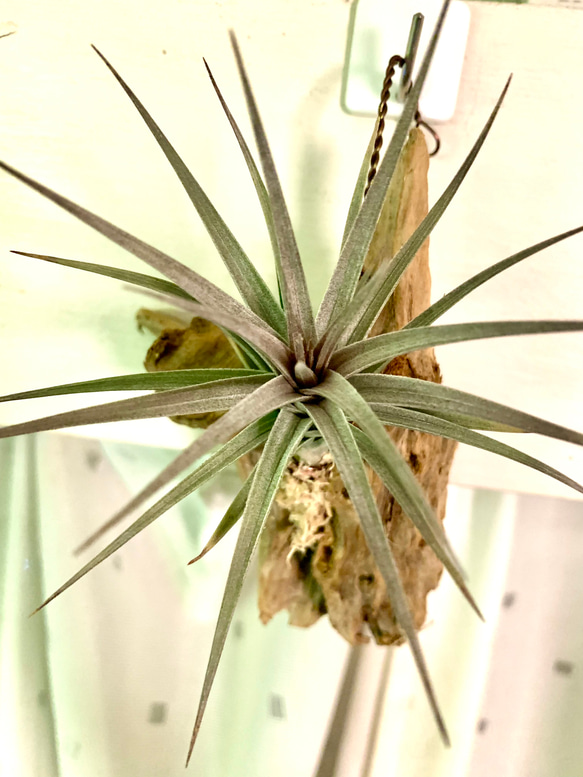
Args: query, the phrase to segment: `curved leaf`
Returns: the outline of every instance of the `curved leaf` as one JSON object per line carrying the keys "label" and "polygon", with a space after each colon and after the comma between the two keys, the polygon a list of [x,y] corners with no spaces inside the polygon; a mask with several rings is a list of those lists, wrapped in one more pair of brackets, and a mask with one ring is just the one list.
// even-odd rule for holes
{"label": "curved leaf", "polygon": [[233,407],[244,398],[252,394],[260,387],[273,381],[271,376],[266,373],[253,376],[228,379],[211,383],[170,390],[144,396],[126,399],[62,413],[6,427],[0,428],[0,438],[11,437],[34,432],[48,431],[83,425],[116,421],[193,414],[225,410]]}
{"label": "curved leaf", "polygon": [[356,438],[357,444],[364,447],[367,456],[371,458],[369,462],[381,477],[393,495],[424,538],[445,565],[469,603],[481,617],[480,612],[463,581],[464,575],[449,544],[442,526],[429,503],[421,487],[382,424],[362,396],[341,376],[329,370],[323,383],[315,389],[306,392],[326,397],[340,407],[345,414],[357,424],[365,435],[364,439]]}
{"label": "curved leaf", "polygon": [[484,422],[494,422],[496,426],[485,427],[495,430],[506,431],[510,430],[535,433],[577,444],[583,446],[583,434],[578,432],[495,402],[455,389],[439,384],[423,380],[401,376],[372,374],[361,374],[350,377],[349,381],[368,403],[378,402],[416,409],[457,422],[464,416]]}
{"label": "curved leaf", "polygon": [[[281,260],[270,198],[262,178],[247,144],[233,116],[228,107],[205,59],[203,60],[211,82],[233,131],[243,155],[253,182],[264,216],[269,235],[276,266],[276,269],[280,267]],[[277,331],[286,335],[286,324],[284,315],[282,330],[278,326]],[[281,297],[281,288],[278,277],[278,282]]]}
{"label": "curved leaf", "polygon": [[[318,367],[324,369],[338,343],[352,342],[364,339],[392,293],[398,284],[401,277],[447,208],[471,167],[488,134],[508,89],[510,82],[509,78],[487,122],[474,145],[458,171],[444,192],[397,254],[364,283],[361,283],[351,303],[340,315],[336,315],[317,347],[318,353]],[[375,180],[367,197],[371,194]]]}
{"label": "curved leaf", "polygon": [[261,530],[290,457],[295,449],[300,444],[304,431],[311,424],[309,419],[300,420],[293,412],[281,411],[272,429],[261,457],[257,465],[241,521],[241,527],[228,576],[223,599],[219,613],[195,723],[191,739],[186,763],[188,764],[200,727],[210,692],[245,576]]}
{"label": "curved leaf", "polygon": [[420,314],[406,325],[405,329],[430,325],[472,291],[487,281],[521,261],[565,239],[582,232],[583,226],[581,226],[540,242],[488,267],[460,285],[444,296]]}
{"label": "curved leaf", "polygon": [[350,203],[344,230],[342,238],[341,247],[343,247],[350,232],[363,202],[364,194],[367,182],[369,168],[377,133],[378,123],[378,116],[370,139],[360,167]]}
{"label": "curved leaf", "polygon": [[253,312],[263,319],[282,336],[286,337],[285,317],[266,284],[237,241],[197,181],[140,100],[106,58],[96,47],[92,47],[114,76],[136,108],[173,168],[206,228],[244,300]]}
{"label": "curved leaf", "polygon": [[382,310],[387,300],[394,290],[403,274],[447,208],[470,169],[487,137],[508,90],[511,79],[510,75],[496,104],[478,138],[458,171],[441,196],[411,236],[387,266],[386,271],[377,273],[373,278],[372,284],[366,294],[366,302],[358,313],[358,326],[349,328],[351,341],[363,339]]}
{"label": "curved leaf", "polygon": [[515,448],[445,419],[412,410],[379,403],[371,403],[371,408],[383,423],[404,428],[411,429],[454,440],[464,444],[491,452],[522,464],[549,476],[583,494],[583,486],[557,470]]}
{"label": "curved leaf", "polygon": [[230,529],[234,527],[243,514],[249,493],[253,480],[255,469],[247,478],[235,498],[231,503],[228,508],[211,537],[199,554],[188,562],[189,565],[198,561],[220,542]]}
{"label": "curved leaf", "polygon": [[[181,472],[207,453],[216,445],[226,442],[230,437],[269,413],[297,400],[297,395],[281,376],[256,390],[252,397],[246,397],[240,403],[210,426],[186,449],[116,515],[113,519],[120,519],[131,512],[157,491],[168,484]],[[35,612],[39,611],[94,567],[122,546],[155,519],[159,514],[152,508],[127,529],[79,572],[71,578],[40,605]]]}
{"label": "curved leaf", "polygon": [[192,300],[195,299],[179,286],[169,281],[144,274],[99,264],[70,260],[53,256],[35,253],[12,250],[11,253],[81,270],[113,278],[118,280],[165,294]]}
{"label": "curved leaf", "polygon": [[278,247],[275,259],[280,261],[277,270],[286,312],[289,342],[298,360],[305,360],[306,349],[315,346],[315,325],[305,276],[291,222],[271,152],[234,32],[230,31],[230,37],[243,87],[257,145],[270,201]]}
{"label": "curved leaf", "polygon": [[477,605],[466,584],[458,563],[447,545],[433,533],[431,524],[425,520],[423,513],[417,508],[415,490],[410,488],[408,476],[404,476],[404,470],[398,462],[397,457],[409,469],[395,445],[392,459],[390,464],[383,449],[382,453],[369,437],[356,427],[352,432],[363,457],[379,476],[388,490],[415,526],[424,540],[444,566],[472,608],[483,621],[484,619]]}
{"label": "curved leaf", "polygon": [[290,388],[284,379],[278,378],[258,389],[252,396],[243,400],[235,407],[205,430],[202,435],[183,451],[165,468],[108,521],[109,526],[115,525],[145,503],[148,499],[167,485],[202,456],[209,452],[215,445],[223,443],[246,426],[259,420],[261,424],[271,421],[270,413],[292,402],[295,395],[290,394]]}
{"label": "curved leaf", "polygon": [[306,409],[327,443],[359,518],[368,547],[383,577],[396,620],[408,641],[437,725],[444,742],[449,746],[449,739],[444,721],[438,704],[406,597],[378,509],[351,428],[340,409],[331,400],[325,400],[319,405],[306,405]]}
{"label": "curved leaf", "polygon": [[6,395],[0,397],[0,402],[46,397],[88,392],[146,390],[159,391],[168,389],[181,388],[237,377],[255,377],[262,375],[273,378],[272,374],[244,368],[239,369],[217,368],[215,369],[190,369],[142,373],[111,377],[54,386]]}
{"label": "curved leaf", "polygon": [[[145,514],[134,523],[135,532],[131,536],[141,530],[143,521],[146,526],[155,518],[168,510],[240,457],[264,443],[276,419],[276,414],[272,413],[251,424],[226,443],[217,451],[208,458],[178,485],[166,494]],[[113,516],[95,531],[80,545],[73,551],[76,555],[84,551],[127,516],[128,511],[127,506]]]}
{"label": "curved leaf", "polygon": [[[189,476],[169,492],[135,521],[112,542],[47,598],[35,612],[39,611],[124,545],[168,510],[210,479],[216,473],[239,457],[231,455],[232,447],[225,455],[223,447]],[[97,536],[88,538],[81,548],[87,548]],[[106,529],[97,530],[96,536],[102,534]],[[112,519],[106,527],[111,528],[114,524]],[[266,435],[256,435],[256,438],[265,439]],[[238,444],[238,448],[245,451],[245,446]]]}
{"label": "curved leaf", "polygon": [[[17,251],[12,251],[12,253],[82,270],[91,272],[116,279],[150,291],[181,298],[195,302],[194,298],[174,283],[143,274],[103,265],[75,261],[46,255]],[[229,339],[240,358],[242,363],[261,369],[267,366],[258,354],[254,353],[248,345],[235,335],[225,331],[225,336]],[[167,303],[177,305],[176,299],[169,299]],[[130,287],[129,291],[137,291]]]}
{"label": "curved leaf", "polygon": [[240,317],[264,328],[271,329],[266,323],[247,308],[199,274],[162,252],[82,207],[8,165],[0,160],[0,168],[48,199],[118,245],[156,269],[161,273],[175,282],[191,296],[203,304],[223,310],[227,313]]}
{"label": "curved leaf", "polygon": [[[251,322],[223,311],[219,308],[203,305],[193,301],[182,299],[175,299],[170,302],[175,306],[187,310],[195,315],[211,322],[247,341],[270,361],[278,369],[280,373],[286,375],[291,379],[290,367],[294,357],[287,345],[270,329],[266,329]],[[167,301],[163,296],[153,292],[147,291],[143,293],[162,301]]]}
{"label": "curved leaf", "polygon": [[473,340],[535,334],[583,331],[583,321],[504,321],[502,322],[482,322],[421,327],[382,334],[353,344],[341,349],[334,354],[330,363],[330,368],[346,376],[361,372],[368,367],[379,364],[384,365],[396,356],[431,347]]}

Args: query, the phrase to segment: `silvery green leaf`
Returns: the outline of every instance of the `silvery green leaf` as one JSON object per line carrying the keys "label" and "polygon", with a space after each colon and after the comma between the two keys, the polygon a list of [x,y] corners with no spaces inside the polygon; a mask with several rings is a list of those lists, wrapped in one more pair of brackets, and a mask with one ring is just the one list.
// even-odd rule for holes
{"label": "silvery green leaf", "polygon": [[436,697],[396,565],[363,463],[350,426],[341,410],[331,400],[325,400],[319,405],[306,405],[306,409],[326,441],[359,518],[368,547],[384,580],[395,618],[408,641],[435,719],[444,742],[450,744],[446,728]]}
{"label": "silvery green leaf", "polygon": [[[252,423],[223,445],[200,465],[178,485],[170,491],[131,526],[137,530],[127,538],[129,539],[136,534],[141,528],[169,509],[239,458],[264,443],[274,423],[276,416],[275,412],[270,414]],[[119,511],[96,530],[79,546],[74,550],[75,554],[80,554],[127,516],[129,512],[127,504],[123,510]],[[135,499],[131,501],[135,508]]]}
{"label": "silvery green leaf", "polygon": [[215,633],[187,758],[188,764],[202,721],[208,698],[216,673],[227,635],[250,561],[258,541],[259,535],[289,460],[295,449],[301,442],[304,431],[310,424],[310,419],[301,419],[289,410],[282,410],[273,426],[260,459],[257,465],[241,521],[241,527],[228,576],[223,599],[220,609]]}
{"label": "silvery green leaf", "polygon": [[[504,98],[510,83],[509,78],[495,107],[472,149],[447,188],[407,241],[392,259],[380,267],[372,277],[368,276],[360,283],[352,300],[332,321],[317,346],[318,359],[317,365],[320,370],[328,364],[335,349],[339,345],[364,339],[391,295],[397,286],[401,277],[447,208],[472,165],[487,136]],[[374,180],[367,200],[374,186]]]}
{"label": "silvery green leaf", "polygon": [[374,148],[374,144],[377,132],[378,119],[377,119],[359,171],[350,203],[341,244],[342,248],[343,247],[355,221],[363,201],[370,165],[371,158]]}
{"label": "silvery green leaf", "polygon": [[146,291],[146,295],[188,311],[194,315],[210,321],[225,330],[234,334],[248,342],[271,362],[277,368],[279,372],[291,378],[290,367],[293,357],[292,353],[288,347],[271,328],[267,329],[252,322],[222,310],[214,306],[202,305],[194,301],[183,299],[170,300],[154,292]]}
{"label": "silvery green leaf", "polygon": [[[429,416],[432,416],[449,421],[470,430],[478,430],[490,432],[517,434],[523,434],[525,430],[517,427],[486,419],[481,418],[471,414],[451,413],[440,411],[426,409],[422,412]],[[371,407],[377,403],[370,402]]]}
{"label": "silvery green leaf", "polygon": [[231,31],[231,40],[248,107],[271,205],[274,227],[278,248],[276,255],[279,265],[277,269],[287,320],[289,343],[298,359],[305,359],[305,350],[315,346],[315,325],[304,272],[291,222],[271,152],[235,36]]}
{"label": "silvery green leaf", "polygon": [[135,94],[111,64],[97,48],[92,47],[112,73],[136,108],[173,168],[199,215],[243,298],[251,310],[266,321],[274,330],[286,337],[285,318],[282,311],[265,282],[247,256],[197,181],[155,121]]}
{"label": "silvery green leaf", "polygon": [[[420,410],[459,423],[463,417],[487,423],[485,427],[495,431],[516,431],[531,432],[577,444],[583,446],[583,434],[578,432],[495,402],[433,382],[401,376],[373,374],[361,374],[350,377],[349,381],[368,403],[377,402]],[[494,426],[489,426],[487,422],[494,422]]]}
{"label": "silvery green leaf", "polygon": [[[216,445],[227,442],[232,436],[262,417],[298,399],[283,377],[278,377],[256,391],[251,400],[247,397],[208,428],[149,484],[124,507],[114,518],[118,520],[128,514],[159,490],[167,485],[181,472],[210,451]],[[152,508],[102,551],[90,564],[96,565],[119,548],[160,515]],[[36,612],[45,606],[92,568],[88,565],[63,585],[38,607]]]}
{"label": "silvery green leaf", "polygon": [[405,326],[405,329],[430,325],[472,291],[487,281],[509,268],[523,260],[565,239],[582,232],[583,226],[581,226],[540,242],[488,267],[457,287],[437,301]]}
{"label": "silvery green leaf", "polygon": [[264,328],[271,328],[265,322],[218,287],[191,269],[150,245],[114,225],[13,168],[0,160],[0,168],[65,210],[110,240],[142,260],[179,285],[183,290],[203,304],[218,308]]}
{"label": "silvery green leaf", "polygon": [[370,403],[371,408],[384,424],[415,430],[454,440],[504,457],[522,464],[549,476],[583,494],[583,486],[557,470],[515,448],[457,424],[450,421],[420,412],[412,410],[379,403]]}
{"label": "silvery green leaf", "polygon": [[353,432],[357,445],[368,462],[379,475],[392,495],[446,568],[475,612],[482,618],[480,611],[464,581],[464,574],[448,542],[440,522],[429,503],[421,487],[384,427],[368,404],[352,386],[341,376],[329,370],[324,380],[314,391],[332,401],[351,419],[361,428]]}
{"label": "silvery green leaf", "polygon": [[[247,434],[244,443],[238,440],[226,444],[179,484],[171,490],[134,522],[113,541],[45,600],[35,612],[43,608],[148,526],[160,516],[206,482],[226,466],[234,461],[241,455],[237,451],[247,452],[252,449],[254,440],[265,440],[269,432],[262,434],[258,434],[256,429],[252,429],[251,433]],[[106,526],[99,529],[95,536],[90,537],[78,550],[88,547],[98,536],[118,522],[115,516]]]}
{"label": "silvery green leaf", "polygon": [[211,537],[199,554],[188,562],[189,565],[198,561],[220,542],[230,529],[234,527],[241,517],[244,511],[248,496],[253,480],[255,470],[253,470],[246,479],[234,500],[232,501]]}
{"label": "silvery green leaf", "polygon": [[409,265],[446,210],[474,162],[489,132],[501,106],[510,84],[511,76],[507,81],[494,108],[477,140],[456,174],[444,192],[411,236],[385,268],[380,268],[371,281],[364,289],[364,299],[356,316],[358,323],[354,327],[352,322],[343,335],[343,341],[347,335],[350,341],[364,339]]}
{"label": "silvery green leaf", "polygon": [[271,378],[273,374],[242,368],[215,368],[211,369],[190,369],[142,373],[111,377],[54,386],[6,395],[0,397],[0,402],[28,399],[79,393],[110,391],[140,391],[149,390],[158,391],[177,388],[183,388],[238,377],[256,377],[261,374]]}
{"label": "silvery green leaf", "polygon": [[397,356],[418,350],[446,344],[489,338],[550,333],[583,331],[583,321],[504,321],[502,322],[482,322],[420,327],[382,334],[347,346],[337,351],[331,359],[330,368],[346,376],[352,375],[374,365],[387,363]]}
{"label": "silvery green leaf", "polygon": [[[427,500],[421,487],[384,427],[368,404],[346,379],[330,370],[326,374],[324,381],[315,389],[305,391],[306,394],[312,394],[325,397],[341,408],[345,415],[356,423],[371,442],[363,441],[368,453],[374,456],[375,463],[383,462],[382,472],[377,470],[382,478],[386,476],[391,479],[390,491],[426,540],[439,548],[442,556],[448,558],[457,575],[454,579],[462,581],[464,576],[453,553],[441,524]],[[473,607],[480,613],[464,585],[462,589]]]}
{"label": "silvery green leaf", "polygon": [[210,426],[122,508],[110,520],[110,525],[117,523],[141,506],[152,496],[165,487],[186,469],[211,450],[216,445],[224,443],[241,430],[259,420],[263,423],[269,423],[271,419],[269,414],[273,411],[297,401],[297,396],[283,378],[279,377],[259,388],[250,396],[245,398],[223,416],[219,418]]}
{"label": "silvery green leaf", "polygon": [[228,330],[222,330],[229,341],[241,362],[242,365],[246,368],[261,372],[267,372],[271,370],[269,363],[251,345],[241,338]]}
{"label": "silvery green leaf", "polygon": [[[352,432],[363,457],[379,476],[388,490],[415,526],[424,540],[444,566],[472,608],[483,621],[484,619],[477,605],[466,584],[458,563],[446,543],[436,536],[432,529],[430,524],[425,521],[423,512],[419,511],[416,506],[414,489],[411,489],[408,476],[404,476],[404,471],[397,463],[397,457],[407,466],[396,448],[394,452],[393,461],[389,464],[384,450],[380,450],[370,438],[356,427]],[[414,477],[409,469],[409,474]]]}
{"label": "silvery green leaf", "polygon": [[11,253],[81,270],[109,277],[154,291],[187,299],[194,299],[189,294],[177,285],[169,281],[140,273],[134,272],[99,264],[77,261],[41,254],[13,250]]}
{"label": "silvery green leaf", "polygon": [[121,400],[91,407],[66,412],[6,427],[0,428],[0,438],[10,437],[28,433],[54,430],[83,425],[124,420],[130,420],[221,411],[234,407],[243,399],[251,395],[262,385],[274,382],[270,374],[258,374],[258,375],[227,379],[210,383],[163,391],[154,394]]}
{"label": "silvery green leaf", "polygon": [[[19,251],[11,251],[13,253],[99,274],[123,281],[137,287],[141,287],[149,291],[196,302],[194,298],[174,283],[143,274],[119,269],[103,265],[74,261],[51,256]],[[243,364],[261,369],[267,366],[260,356],[253,351],[249,345],[244,342],[236,335],[224,330],[225,336],[229,339],[240,358]],[[179,306],[178,299],[167,299],[168,304]],[[261,322],[263,330],[266,326]],[[135,291],[131,287],[129,291]]]}
{"label": "silvery green leaf", "polygon": [[[207,63],[203,58],[204,63],[213,86],[223,109],[232,128],[244,157],[254,185],[264,216],[269,235],[276,266],[276,268],[280,268],[281,260],[270,198],[262,178],[247,144],[233,116],[226,103]],[[284,316],[282,329],[277,327],[279,333],[286,333],[286,324]],[[281,286],[278,279],[278,285],[281,298]]]}

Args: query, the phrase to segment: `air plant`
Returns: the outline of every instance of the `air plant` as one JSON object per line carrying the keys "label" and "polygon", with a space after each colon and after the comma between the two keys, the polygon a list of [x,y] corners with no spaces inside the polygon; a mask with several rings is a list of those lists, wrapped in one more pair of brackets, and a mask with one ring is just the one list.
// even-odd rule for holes
{"label": "air plant", "polygon": [[362,272],[385,197],[417,108],[418,101],[449,3],[445,2],[418,76],[365,198],[369,155],[367,151],[352,197],[338,261],[318,312],[314,315],[292,226],[251,86],[235,38],[231,38],[264,175],[260,171],[207,66],[207,70],[242,151],[263,210],[275,257],[279,294],[274,296],[161,129],[111,64],[97,51],[136,107],[179,178],[204,223],[245,302],[240,303],[193,270],[2,162],[1,168],[159,271],[167,280],[105,266],[22,252],[15,252],[125,281],[222,328],[240,359],[241,366],[158,371],[63,385],[4,396],[3,401],[95,391],[152,391],[147,395],[68,412],[0,429],[0,438],[100,422],[206,413],[220,414],[184,451],[107,524],[112,527],[207,454],[211,454],[58,589],[38,609],[45,606],[173,506],[226,467],[255,450],[257,461],[206,548],[217,543],[238,521],[240,528],[220,610],[187,760],[191,756],[243,581],[280,483],[292,456],[324,448],[335,464],[358,518],[372,557],[384,581],[397,625],[409,644],[444,743],[448,737],[395,560],[367,473],[372,467],[479,616],[480,612],[466,584],[464,573],[425,494],[385,427],[410,429],[481,448],[533,468],[583,493],[583,487],[549,466],[476,430],[535,433],[582,445],[583,434],[480,397],[427,380],[384,373],[385,366],[395,357],[439,345],[477,339],[551,332],[583,331],[581,321],[512,321],[440,325],[433,323],[473,290],[511,266],[580,231],[583,226],[538,243],[482,271],[440,299],[398,331],[368,337],[373,325],[418,251],[446,209],[483,145],[508,89],[508,81],[480,135],[453,180],[405,244],[372,273]]}

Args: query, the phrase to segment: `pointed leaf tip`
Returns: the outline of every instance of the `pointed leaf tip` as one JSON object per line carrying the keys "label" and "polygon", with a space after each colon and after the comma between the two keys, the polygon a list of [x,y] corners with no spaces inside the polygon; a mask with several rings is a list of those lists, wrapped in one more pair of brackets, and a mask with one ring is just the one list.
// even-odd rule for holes
{"label": "pointed leaf tip", "polygon": [[208,699],[246,573],[257,544],[262,527],[290,457],[300,443],[309,424],[309,419],[300,419],[288,410],[283,410],[278,416],[272,428],[257,466],[248,498],[245,505],[241,522],[241,528],[234,551],[216,627],[188,753],[187,763],[190,757],[202,722]]}
{"label": "pointed leaf tip", "polygon": [[108,60],[95,49],[135,107],[170,164],[201,219],[241,295],[253,313],[258,316],[284,336],[286,331],[285,317],[267,285],[234,236],[200,185],[160,127],[137,96]]}
{"label": "pointed leaf tip", "polygon": [[439,732],[445,744],[449,746],[449,738],[427,667],[406,597],[377,506],[351,428],[342,409],[327,397],[318,405],[306,405],[306,409],[328,445],[357,513],[369,549],[385,581],[396,621],[408,641]]}
{"label": "pointed leaf tip", "polygon": [[312,345],[316,342],[315,324],[304,269],[302,264],[296,239],[276,168],[249,79],[235,35],[231,30],[230,38],[238,70],[244,93],[262,168],[273,217],[273,225],[277,247],[276,257],[277,273],[285,308],[289,341],[293,344],[296,357],[302,360],[305,356],[304,343]]}

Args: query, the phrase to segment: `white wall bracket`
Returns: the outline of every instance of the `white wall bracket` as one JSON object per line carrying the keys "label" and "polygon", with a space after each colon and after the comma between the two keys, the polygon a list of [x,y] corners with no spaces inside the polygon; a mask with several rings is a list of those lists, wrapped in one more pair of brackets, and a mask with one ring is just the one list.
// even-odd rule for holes
{"label": "white wall bracket", "polygon": [[[441,6],[440,0],[359,0],[355,9],[347,57],[347,64],[342,101],[347,112],[363,115],[376,115],[386,65],[392,55],[399,54],[405,57],[412,30],[412,20],[417,13],[423,14],[424,20],[420,33],[417,52],[411,74],[414,81],[424,55]],[[420,100],[419,108],[426,121],[443,122],[452,119],[455,109],[469,28],[470,12],[467,5],[460,0],[452,0]],[[395,118],[401,114],[404,86],[397,81],[389,102],[387,116]]]}

